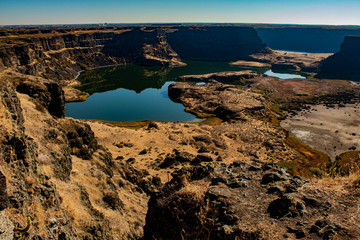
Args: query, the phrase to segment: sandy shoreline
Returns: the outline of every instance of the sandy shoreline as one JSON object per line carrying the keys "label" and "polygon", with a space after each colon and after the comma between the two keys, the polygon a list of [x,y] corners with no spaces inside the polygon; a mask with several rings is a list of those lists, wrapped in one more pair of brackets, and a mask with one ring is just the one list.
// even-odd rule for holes
{"label": "sandy shoreline", "polygon": [[329,155],[333,161],[336,157],[336,156],[344,152],[357,149],[358,151],[360,147],[360,133],[359,129],[360,123],[360,108],[359,104],[348,104],[343,107],[328,108],[323,105],[312,106],[310,111],[305,109],[294,117],[290,117],[280,123],[282,127],[289,130],[290,135],[297,137],[306,144]]}

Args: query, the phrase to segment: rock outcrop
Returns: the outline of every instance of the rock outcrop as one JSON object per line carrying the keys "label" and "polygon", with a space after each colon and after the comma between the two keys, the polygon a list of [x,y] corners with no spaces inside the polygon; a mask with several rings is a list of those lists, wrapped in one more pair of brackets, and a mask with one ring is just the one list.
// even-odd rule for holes
{"label": "rock outcrop", "polygon": [[25,81],[20,83],[16,88],[17,92],[24,93],[35,99],[39,100],[41,105],[45,107],[49,112],[53,116],[61,118],[65,116],[65,100],[63,91],[59,84],[52,82],[33,82]]}
{"label": "rock outcrop", "polygon": [[[294,52],[282,51],[267,49],[269,51],[258,53],[252,54],[251,57],[253,61],[257,61],[271,65],[271,69],[275,71],[299,71],[311,73],[317,73],[318,71],[320,62],[331,55],[333,54],[328,53],[308,53]],[[236,64],[241,65],[242,64]]]}
{"label": "rock outcrop", "polygon": [[342,43],[340,52],[337,53],[331,56],[326,59],[321,63],[320,70],[317,76],[319,78],[342,79],[357,81],[360,81],[360,71],[359,73],[360,65],[360,36],[346,36],[343,43]]}
{"label": "rock outcrop", "polygon": [[81,29],[66,29],[64,34],[59,30],[55,30],[50,33],[43,33],[39,34],[27,33],[10,38],[1,39],[2,45],[0,49],[0,69],[9,68],[13,68],[22,73],[34,75],[40,75],[44,77],[58,80],[67,79],[73,79],[79,71],[95,67],[102,66],[120,64],[134,63],[150,65],[176,65],[180,63],[179,57],[171,48],[166,40],[166,33],[160,29],[150,29],[146,30],[135,27],[133,28],[121,28],[108,31]]}
{"label": "rock outcrop", "polygon": [[246,59],[251,54],[262,51],[265,47],[261,40],[254,29],[249,27],[239,27],[235,26],[227,27],[223,26],[199,27],[193,26],[195,27],[181,27],[176,31],[169,33],[168,38],[170,44],[182,59],[203,60],[233,60]]}
{"label": "rock outcrop", "polygon": [[249,70],[245,70],[247,71],[232,71],[226,72],[212,73],[200,75],[186,75],[178,77],[177,81],[192,82],[190,81],[201,82],[207,82],[210,80],[215,80],[219,82],[228,83],[239,83],[244,85],[247,84],[253,83],[252,79],[261,76],[259,73]]}
{"label": "rock outcrop", "polygon": [[[28,231],[32,228],[36,230],[30,235],[36,238],[46,228],[51,236],[61,236],[65,238],[74,238],[71,223],[64,221],[58,221],[53,224],[45,220],[48,218],[55,216],[59,218],[66,219],[66,214],[60,210],[61,201],[55,186],[46,176],[40,167],[38,155],[37,146],[33,139],[26,134],[24,125],[25,121],[21,104],[14,88],[8,80],[2,78],[0,82],[0,110],[1,114],[0,155],[0,163],[1,167],[6,174],[8,184],[9,213],[11,220],[19,226],[15,232],[15,237],[20,237],[29,236]],[[42,215],[44,219],[39,219],[39,211],[43,211]],[[27,224],[25,218],[29,218]],[[52,214],[57,211],[56,215]]]}
{"label": "rock outcrop", "polygon": [[79,71],[101,66],[133,63],[147,65],[164,65],[171,66],[182,65],[179,58],[189,59],[234,60],[244,59],[249,55],[263,50],[264,46],[254,29],[249,27],[219,27],[215,26],[173,27],[139,27],[92,28],[67,29],[35,30],[10,30],[4,31],[5,37],[0,38],[0,69],[12,68],[22,73],[40,76],[58,80],[69,80],[74,78]]}
{"label": "rock outcrop", "polygon": [[354,36],[360,36],[360,27],[340,26],[303,26],[295,25],[291,26],[287,25],[251,25],[254,26],[263,42],[273,49],[280,49],[289,51],[293,51],[311,53],[334,53],[339,51],[339,47],[345,36],[349,35]]}
{"label": "rock outcrop", "polygon": [[[14,238],[45,239],[114,239],[116,235],[120,238],[139,238],[143,231],[136,226],[144,226],[147,196],[143,191],[155,191],[159,183],[155,179],[151,182],[145,178],[144,174],[122,165],[115,166],[110,152],[105,148],[99,145],[90,127],[81,121],[64,118],[59,118],[51,114],[51,99],[57,96],[63,100],[63,93],[58,84],[42,79],[30,76],[24,81],[24,75],[18,73],[2,72],[0,76],[0,166],[1,170],[0,175],[0,239],[10,239]],[[64,110],[60,100],[56,100],[56,106],[62,111]],[[125,181],[123,177],[130,177],[135,181]],[[128,195],[128,191],[133,192],[124,200],[123,194]],[[139,215],[133,208],[144,213]],[[133,218],[129,222],[126,218]],[[50,90],[55,87],[55,91]]]}
{"label": "rock outcrop", "polygon": [[9,202],[7,193],[6,184],[6,178],[1,169],[0,167],[0,211],[1,211],[7,208],[9,204]]}
{"label": "rock outcrop", "polygon": [[213,115],[225,120],[245,120],[250,116],[254,115],[261,116],[269,115],[266,109],[267,102],[262,95],[246,90],[237,87],[233,85],[226,85],[213,80],[204,85],[197,85],[194,83],[188,83],[180,82],[174,83],[169,86],[169,96],[170,98],[183,103],[187,110],[195,113]]}
{"label": "rock outcrop", "polygon": [[[340,207],[339,199],[344,196],[334,195],[330,198],[326,197],[332,192],[317,188],[306,179],[301,177],[292,177],[283,169],[274,164],[257,165],[236,162],[232,164],[211,164],[186,167],[172,173],[173,179],[164,186],[158,194],[151,197],[146,220],[144,239],[284,239],[288,238],[295,239],[345,239],[355,237],[360,228],[346,221],[347,208],[357,208],[357,203],[354,199],[346,202],[346,208]],[[279,177],[273,177],[271,182],[262,181],[270,175]],[[276,192],[269,190],[277,188]],[[332,220],[335,215],[337,216],[336,220]]]}

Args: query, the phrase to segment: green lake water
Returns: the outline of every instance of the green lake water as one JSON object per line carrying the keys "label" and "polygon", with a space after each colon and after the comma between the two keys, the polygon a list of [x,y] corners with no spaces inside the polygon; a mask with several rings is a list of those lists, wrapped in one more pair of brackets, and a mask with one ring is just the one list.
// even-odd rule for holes
{"label": "green lake water", "polygon": [[[150,67],[134,65],[117,66],[100,68],[83,72],[79,75],[78,80],[83,84],[77,89],[89,93],[90,95],[85,102],[75,102],[66,104],[66,116],[81,119],[93,119],[111,121],[158,120],[167,121],[182,121],[186,122],[197,121],[201,121],[193,115],[184,111],[184,107],[182,104],[173,102],[168,96],[168,86],[180,76],[185,75],[202,74],[226,71],[236,71],[245,70],[245,68],[230,65],[226,62],[188,61],[187,66],[179,67]],[[289,74],[274,73],[267,69],[251,69],[261,73],[282,78],[289,78]],[[290,74],[290,78],[301,77],[300,75],[294,75]]]}

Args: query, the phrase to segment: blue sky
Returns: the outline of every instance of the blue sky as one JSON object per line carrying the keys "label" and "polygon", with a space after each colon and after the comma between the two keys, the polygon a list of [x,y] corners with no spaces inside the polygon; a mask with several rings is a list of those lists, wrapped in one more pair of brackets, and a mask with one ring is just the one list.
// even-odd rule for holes
{"label": "blue sky", "polygon": [[193,22],[246,23],[271,23],[304,24],[351,25],[360,25],[360,0],[271,0],[184,0],[180,1],[166,0],[104,0],[100,1],[88,0],[0,0],[0,25],[33,24],[56,24],[87,23],[160,23]]}

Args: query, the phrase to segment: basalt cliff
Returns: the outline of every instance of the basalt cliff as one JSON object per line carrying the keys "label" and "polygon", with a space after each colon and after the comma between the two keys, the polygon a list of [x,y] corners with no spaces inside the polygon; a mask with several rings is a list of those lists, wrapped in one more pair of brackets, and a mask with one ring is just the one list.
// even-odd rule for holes
{"label": "basalt cliff", "polygon": [[322,78],[341,79],[345,79],[357,81],[360,81],[360,75],[359,71],[360,67],[360,61],[359,57],[360,51],[360,36],[346,36],[341,46],[341,50],[337,53],[324,60],[321,64],[320,68],[320,72],[318,73],[317,77]]}
{"label": "basalt cliff", "polygon": [[264,45],[253,28],[247,27],[208,27],[195,26],[191,27],[131,27],[80,29],[37,29],[14,30],[4,29],[0,31],[0,69],[12,68],[19,72],[58,80],[69,80],[74,78],[79,71],[102,66],[132,63],[150,65],[181,65],[181,59],[224,60],[235,60],[247,58],[251,54],[264,50]]}

